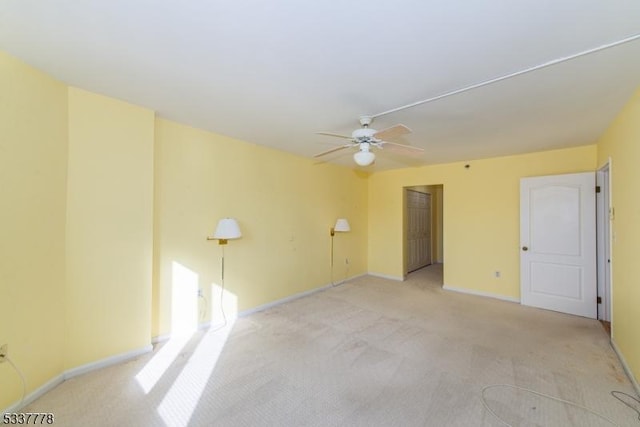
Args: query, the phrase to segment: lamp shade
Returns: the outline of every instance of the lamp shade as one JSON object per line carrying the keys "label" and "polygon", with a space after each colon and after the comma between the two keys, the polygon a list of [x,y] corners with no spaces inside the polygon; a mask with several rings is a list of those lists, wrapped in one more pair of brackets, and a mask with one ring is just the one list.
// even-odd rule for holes
{"label": "lamp shade", "polygon": [[334,227],[334,231],[339,232],[349,232],[350,230],[350,226],[347,220],[348,219],[340,218],[339,219],[338,218]]}
{"label": "lamp shade", "polygon": [[375,158],[375,154],[373,152],[367,151],[359,151],[355,153],[353,157],[355,162],[360,166],[366,166],[370,165],[374,162]]}
{"label": "lamp shade", "polygon": [[219,221],[213,237],[216,239],[236,239],[242,236],[239,226],[236,220],[232,218],[224,218]]}

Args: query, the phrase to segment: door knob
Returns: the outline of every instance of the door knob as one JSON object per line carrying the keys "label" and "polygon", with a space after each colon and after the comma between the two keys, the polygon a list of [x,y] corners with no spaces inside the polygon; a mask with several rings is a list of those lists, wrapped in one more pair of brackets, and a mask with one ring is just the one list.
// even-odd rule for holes
{"label": "door knob", "polygon": [[522,249],[524,251],[528,251],[528,247],[527,246],[523,246]]}

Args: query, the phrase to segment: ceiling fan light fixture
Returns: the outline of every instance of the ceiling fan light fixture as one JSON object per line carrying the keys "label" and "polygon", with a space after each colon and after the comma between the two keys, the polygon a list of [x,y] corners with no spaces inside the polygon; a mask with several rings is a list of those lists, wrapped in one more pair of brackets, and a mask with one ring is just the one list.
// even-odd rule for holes
{"label": "ceiling fan light fixture", "polygon": [[374,162],[375,158],[375,154],[372,152],[362,150],[364,151],[359,151],[355,153],[353,157],[356,164],[360,166],[368,166],[372,164]]}
{"label": "ceiling fan light fixture", "polygon": [[359,166],[363,167],[373,164],[376,158],[375,154],[371,152],[371,147],[382,148],[387,145],[392,150],[404,155],[413,155],[422,154],[423,149],[399,143],[387,141],[384,139],[392,139],[412,132],[409,128],[401,124],[397,124],[379,131],[368,127],[372,120],[371,117],[365,116],[360,118],[360,122],[363,127],[352,132],[351,137],[345,135],[328,132],[318,132],[318,134],[350,140],[349,142],[315,155],[313,157],[319,157],[339,151],[347,149],[359,148],[359,151],[354,154],[353,158],[355,163]]}

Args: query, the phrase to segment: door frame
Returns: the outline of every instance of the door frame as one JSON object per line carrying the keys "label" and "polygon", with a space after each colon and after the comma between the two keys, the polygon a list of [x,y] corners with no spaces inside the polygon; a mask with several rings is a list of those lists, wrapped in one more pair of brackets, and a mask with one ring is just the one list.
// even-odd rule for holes
{"label": "door frame", "polygon": [[600,168],[596,171],[596,185],[600,188],[600,192],[597,196],[596,201],[597,253],[597,266],[598,296],[601,297],[601,304],[598,304],[598,310],[597,319],[610,322],[613,329],[612,319],[613,307],[612,289],[613,285],[612,268],[612,244],[611,221],[613,218],[611,191],[611,157],[607,162]]}
{"label": "door frame", "polygon": [[[401,187],[402,194],[401,198],[402,216],[402,280],[406,279],[408,275],[407,266],[407,229],[408,225],[407,216],[407,190],[426,192],[431,194],[431,248],[430,248],[432,264],[445,262],[444,226],[446,219],[444,214],[445,210],[445,185],[440,182],[435,184],[421,184],[405,186]],[[447,267],[443,265],[443,273]]]}

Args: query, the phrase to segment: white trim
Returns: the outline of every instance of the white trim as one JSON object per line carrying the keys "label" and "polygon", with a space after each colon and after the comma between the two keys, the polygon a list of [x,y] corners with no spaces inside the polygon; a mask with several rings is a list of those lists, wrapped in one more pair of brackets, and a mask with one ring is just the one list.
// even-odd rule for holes
{"label": "white trim", "polygon": [[355,280],[359,278],[364,277],[368,275],[367,273],[363,273],[358,275],[357,275],[347,278],[340,282],[333,285],[333,287],[348,283],[350,281]]}
{"label": "white trim", "polygon": [[447,285],[443,285],[444,290],[484,297],[487,297],[520,304],[520,299],[503,295],[480,291],[467,289],[463,288],[454,287]]}
{"label": "white trim", "polygon": [[22,408],[30,404],[57,386],[63,382],[64,382],[64,374],[60,374],[27,395],[25,397],[21,402],[17,402],[4,409],[0,411],[1,413],[18,412]]}
{"label": "white trim", "polygon": [[324,285],[320,287],[299,293],[277,300],[256,307],[241,311],[237,315],[237,317],[246,317],[255,313],[263,311],[288,302],[304,297],[335,287],[345,284],[349,281],[367,275],[365,274],[360,274],[346,279],[338,283]]}
{"label": "white trim", "polygon": [[153,337],[152,337],[151,341],[152,345],[158,344],[169,340],[171,338],[171,334],[162,334],[164,335],[160,335]]}
{"label": "white trim", "polygon": [[[153,345],[168,341],[172,338],[172,334],[162,334],[164,335],[160,335],[152,337],[151,342]],[[209,329],[212,326],[211,321],[207,321],[198,324],[196,329],[197,331]]]}
{"label": "white trim", "polygon": [[28,405],[48,392],[68,379],[93,371],[117,364],[134,358],[147,353],[153,350],[153,346],[150,345],[125,353],[120,354],[64,371],[30,393],[20,402],[15,403],[0,412],[4,413],[11,412],[16,412]]}
{"label": "white trim", "polygon": [[611,337],[610,343],[614,351],[618,357],[622,365],[625,372],[636,392],[636,394],[640,396],[640,386],[636,380],[634,376],[632,371],[628,365],[620,350],[613,339]]}
{"label": "white trim", "polygon": [[[613,278],[612,274],[613,270],[613,258],[612,233],[613,227],[611,216],[612,201],[611,196],[612,183],[611,174],[611,156],[596,172],[597,185],[601,187],[601,197],[597,198],[596,206],[597,208],[597,221],[596,225],[597,239],[597,254],[598,296],[602,296],[602,304],[598,306],[598,319],[610,322],[611,331],[613,334],[613,295],[612,288]],[[602,181],[606,175],[606,184]]]}
{"label": "white trim", "polygon": [[402,282],[406,280],[406,276],[397,276],[382,274],[383,273],[368,272],[368,275],[381,278],[397,281],[401,281]]}
{"label": "white trim", "polygon": [[154,349],[152,345],[147,345],[147,346],[124,353],[116,355],[103,359],[73,368],[64,372],[63,376],[65,380],[99,369],[114,365],[150,352]]}
{"label": "white trim", "polygon": [[238,312],[237,317],[246,317],[258,312],[260,312],[280,305],[291,301],[323,291],[333,287],[332,283],[323,286],[299,293],[277,300],[245,310]]}
{"label": "white trim", "polygon": [[609,267],[608,269],[609,275],[608,279],[609,283],[609,302],[610,324],[610,333],[612,337],[615,331],[614,316],[614,278],[613,274],[614,264],[614,250],[613,246],[614,240],[614,226],[613,221],[615,212],[613,212],[613,177],[612,158],[610,155],[607,162],[608,172],[608,197],[607,204],[608,202],[609,236],[608,243],[609,257]]}

